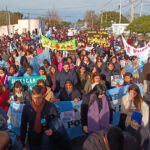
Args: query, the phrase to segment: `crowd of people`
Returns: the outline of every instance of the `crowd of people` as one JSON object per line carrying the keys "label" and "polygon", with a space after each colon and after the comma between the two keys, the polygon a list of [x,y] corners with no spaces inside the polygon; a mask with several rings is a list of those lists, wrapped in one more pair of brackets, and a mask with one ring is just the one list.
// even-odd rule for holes
{"label": "crowd of people", "polygon": [[[81,123],[83,127],[83,131],[87,137],[83,144],[82,149],[85,150],[128,150],[132,149],[139,150],[146,150],[150,149],[150,135],[149,131],[150,123],[149,113],[150,79],[150,57],[144,66],[139,65],[137,56],[129,57],[126,53],[121,36],[114,37],[111,33],[109,36],[109,42],[105,44],[96,44],[98,43],[89,44],[87,40],[87,31],[78,31],[73,37],[68,35],[68,29],[59,29],[53,28],[50,39],[57,42],[66,42],[74,37],[76,40],[77,49],[74,51],[67,51],[66,55],[61,51],[53,49],[49,49],[49,54],[51,59],[50,63],[46,58],[44,61],[38,72],[35,71],[33,66],[30,64],[30,60],[47,50],[42,47],[41,38],[35,38],[38,33],[31,33],[19,35],[17,33],[1,37],[0,42],[0,150],[4,150],[13,149],[13,144],[7,125],[7,113],[12,102],[16,102],[18,104],[25,104],[23,109],[20,130],[19,142],[21,141],[22,149],[39,150],[54,150],[58,149],[63,150],[72,150],[73,147],[65,129],[60,119],[59,112],[53,102],[59,103],[61,101],[73,101],[76,103],[82,100],[81,109]],[[106,94],[106,90],[125,86],[129,85],[127,94],[122,97],[121,102],[120,122],[117,127],[112,127],[113,114],[114,110],[112,107],[111,100]],[[16,81],[12,89],[9,88],[9,77],[30,77],[32,76],[44,76],[45,80],[41,79],[37,81],[37,85],[33,87],[31,94],[27,85],[25,87],[20,81]],[[134,35],[128,38],[128,43],[136,48],[145,46],[148,42],[144,40],[138,40],[136,36]],[[111,81],[111,77],[116,75],[122,76],[123,80],[123,84],[121,85],[112,86]]]}

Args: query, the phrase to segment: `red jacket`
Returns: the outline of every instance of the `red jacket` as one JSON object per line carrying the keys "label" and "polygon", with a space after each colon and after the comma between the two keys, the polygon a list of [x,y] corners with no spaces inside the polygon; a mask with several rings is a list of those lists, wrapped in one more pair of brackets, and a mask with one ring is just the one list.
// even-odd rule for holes
{"label": "red jacket", "polygon": [[9,96],[9,91],[7,89],[2,93],[0,95],[0,107],[4,109],[5,112],[9,111],[8,110],[8,106],[6,106],[6,102]]}
{"label": "red jacket", "polygon": [[1,82],[4,86],[5,76],[3,76],[1,77],[0,75],[0,84]]}

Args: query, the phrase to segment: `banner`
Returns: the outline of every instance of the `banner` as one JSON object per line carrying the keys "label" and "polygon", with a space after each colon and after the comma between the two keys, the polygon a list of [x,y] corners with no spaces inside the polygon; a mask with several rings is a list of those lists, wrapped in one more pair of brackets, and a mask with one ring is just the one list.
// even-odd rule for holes
{"label": "banner", "polygon": [[9,89],[12,89],[14,87],[14,83],[19,80],[22,84],[23,85],[28,86],[29,90],[32,91],[32,89],[36,84],[37,86],[37,82],[40,78],[41,79],[45,80],[44,76],[32,76],[30,77],[10,77],[9,80]]}
{"label": "banner", "polygon": [[83,130],[82,132],[81,117],[80,112],[82,101],[80,101],[77,103],[76,103],[72,101],[61,101],[63,102],[55,103],[55,104],[57,108],[60,113],[60,117],[68,134],[71,139],[73,139],[80,136],[84,135]]}
{"label": "banner", "polygon": [[13,101],[10,105],[9,108],[7,115],[9,119],[8,119],[7,123],[8,125],[8,129],[9,129],[14,132],[19,136],[20,136],[20,129],[21,121],[22,113],[24,105],[25,104],[15,104],[17,103]]}
{"label": "banner", "polygon": [[42,35],[41,36],[42,46],[46,48],[56,49],[57,50],[65,50],[63,51],[68,50],[76,50],[76,40],[75,39],[65,42],[62,43],[54,42],[51,40]]}
{"label": "banner", "polygon": [[88,43],[91,44],[95,44],[93,43],[100,44],[104,44],[104,47],[106,47],[106,45],[110,43],[109,40],[109,36],[107,31],[88,31]]}
{"label": "banner", "polygon": [[129,45],[126,41],[122,35],[122,38],[124,45],[125,50],[127,55],[130,56],[137,56],[139,61],[139,63],[142,67],[147,61],[148,57],[150,53],[150,41],[145,47],[141,48],[135,48]]}
{"label": "banner", "polygon": [[[117,126],[118,125],[120,120],[121,104],[121,100],[123,96],[127,94],[128,90],[128,87],[131,85],[127,85],[127,86],[120,87],[111,89],[106,91],[106,95],[108,96],[111,103],[112,110],[113,108],[115,111],[113,114],[113,120],[112,124],[113,126]],[[139,86],[141,93],[142,96],[143,94],[142,86],[140,84],[136,84]]]}
{"label": "banner", "polygon": [[46,58],[48,60],[51,65],[50,53],[49,55],[49,50],[44,50],[42,53],[36,56],[32,59],[29,60],[30,64],[36,72],[37,74],[39,71],[39,69],[42,65],[43,67],[43,62]]}

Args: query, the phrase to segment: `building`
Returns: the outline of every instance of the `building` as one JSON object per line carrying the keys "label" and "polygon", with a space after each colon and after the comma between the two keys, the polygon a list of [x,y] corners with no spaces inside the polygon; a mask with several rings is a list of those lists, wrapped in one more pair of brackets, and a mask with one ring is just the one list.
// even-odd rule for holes
{"label": "building", "polygon": [[129,31],[125,31],[126,27],[130,24],[112,24],[112,30],[113,34],[115,34],[119,35],[123,33],[127,33]]}
{"label": "building", "polygon": [[15,24],[7,26],[0,26],[0,36],[4,35],[8,35],[8,33],[15,33],[17,32],[19,34],[25,33],[29,31],[32,33],[33,30],[35,30],[39,31],[40,27],[43,32],[45,29],[45,21],[38,19],[19,19],[18,22],[18,24]]}

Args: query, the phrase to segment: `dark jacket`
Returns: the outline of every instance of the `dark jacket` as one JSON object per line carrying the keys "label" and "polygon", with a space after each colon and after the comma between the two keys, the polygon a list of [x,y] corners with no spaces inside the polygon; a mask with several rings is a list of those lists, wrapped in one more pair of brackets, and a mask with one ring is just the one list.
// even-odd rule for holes
{"label": "dark jacket", "polygon": [[[107,150],[103,139],[103,136],[106,136],[108,132],[107,130],[102,130],[100,131],[99,131],[90,135],[85,141],[83,145],[83,146],[82,150]],[[124,143],[123,150],[140,150],[137,142],[135,138],[130,134],[126,132],[123,133],[124,137]]]}
{"label": "dark jacket", "polygon": [[85,141],[83,145],[83,146],[82,150],[107,150],[105,146],[105,144],[103,140],[103,136],[107,134],[107,131],[106,130],[102,130],[100,131],[99,131],[90,135]]}
{"label": "dark jacket", "polygon": [[114,71],[119,75],[121,74],[121,67],[119,63],[115,63],[114,66],[115,67]]}
{"label": "dark jacket", "polygon": [[150,63],[148,63],[144,65],[143,70],[144,80],[150,81]]}
{"label": "dark jacket", "polygon": [[74,71],[69,70],[69,72],[65,72],[63,69],[60,73],[58,73],[56,81],[56,86],[57,90],[62,89],[60,88],[64,88],[64,87],[66,80],[71,80],[74,86],[77,86],[78,82],[77,75],[75,71],[73,70]]}
{"label": "dark jacket", "polygon": [[81,65],[85,67],[87,72],[90,72],[93,66],[93,64],[91,63],[87,64],[83,63]]}
{"label": "dark jacket", "polygon": [[81,94],[80,94],[79,90],[78,90],[75,88],[74,87],[71,93],[67,93],[66,89],[64,88],[60,90],[60,93],[58,97],[61,101],[70,101],[75,99],[76,98],[81,98]]}
{"label": "dark jacket", "polygon": [[[36,117],[36,113],[33,108],[31,104],[28,104],[24,106],[22,114],[21,123],[20,131],[21,133],[21,140],[24,146],[24,144],[27,131],[27,126],[28,128],[28,135],[29,145],[36,146],[40,146],[41,142],[42,133],[36,133],[33,131],[35,119]],[[43,108],[41,116],[41,120],[43,118],[45,118],[47,122],[48,122],[55,117],[59,117],[58,112],[55,106],[54,105],[54,104],[47,102],[45,102],[44,108]]]}
{"label": "dark jacket", "polygon": [[45,80],[46,86],[51,87],[52,87],[52,80],[50,76],[48,75],[46,75],[47,79]]}
{"label": "dark jacket", "polygon": [[111,87],[111,76],[118,75],[120,75],[116,72],[115,71],[115,70],[110,71],[110,70],[107,69],[109,68],[106,68],[102,70],[101,74],[104,81],[106,81],[107,90],[108,89],[112,88]]}
{"label": "dark jacket", "polygon": [[[31,97],[30,93],[28,92],[28,88],[25,86],[23,86],[22,95],[23,96],[19,98],[19,99],[19,101],[20,99],[22,104],[26,104],[30,103]],[[14,89],[15,88],[11,89],[9,95],[9,99],[13,96],[15,101],[17,101],[18,100],[17,94],[16,96],[15,93]]]}

